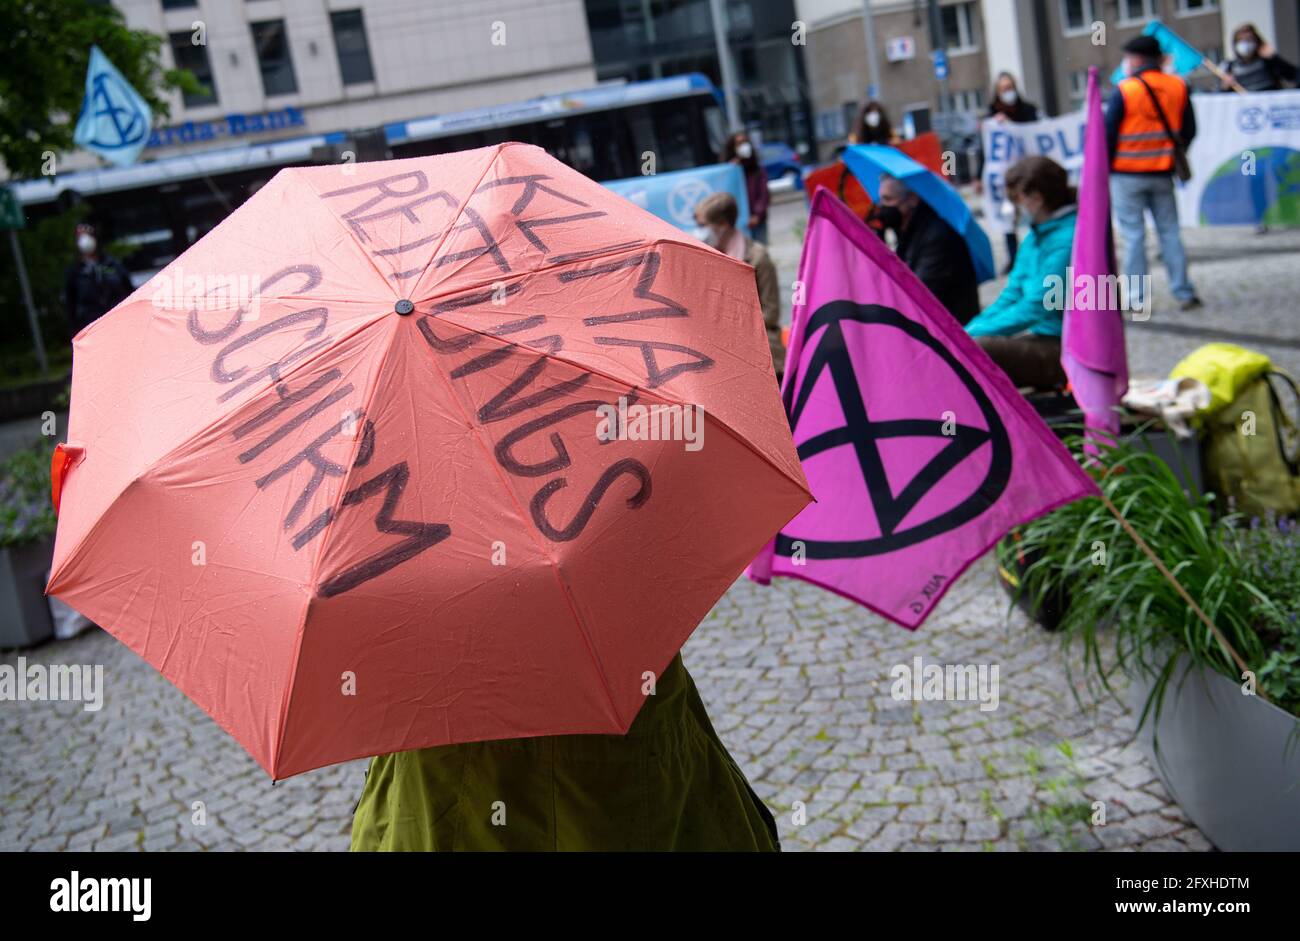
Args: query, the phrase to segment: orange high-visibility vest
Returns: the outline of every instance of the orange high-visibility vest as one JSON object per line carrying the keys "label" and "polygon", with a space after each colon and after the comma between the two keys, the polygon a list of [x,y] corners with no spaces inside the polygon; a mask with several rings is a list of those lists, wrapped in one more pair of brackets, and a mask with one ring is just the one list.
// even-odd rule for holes
{"label": "orange high-visibility vest", "polygon": [[[1124,115],[1119,128],[1118,143],[1110,169],[1116,172],[1171,172],[1174,166],[1174,149],[1149,93],[1135,77],[1128,77],[1118,84],[1124,101]],[[1188,88],[1181,78],[1152,69],[1140,73],[1158,100],[1171,129],[1177,134],[1181,132],[1184,112],[1188,99]]]}

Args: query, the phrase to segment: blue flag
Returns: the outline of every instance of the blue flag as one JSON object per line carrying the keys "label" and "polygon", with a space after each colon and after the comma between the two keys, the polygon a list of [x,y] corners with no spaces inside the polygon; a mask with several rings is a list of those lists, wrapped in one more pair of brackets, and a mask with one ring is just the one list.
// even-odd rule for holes
{"label": "blue flag", "polygon": [[[1178,75],[1185,76],[1196,70],[1203,63],[1204,57],[1201,52],[1158,20],[1153,20],[1143,29],[1143,34],[1153,36],[1159,44],[1163,54],[1170,57],[1173,72]],[[1125,77],[1122,66],[1117,68],[1111,76],[1112,86],[1117,84]]]}
{"label": "blue flag", "polygon": [[92,46],[85,86],[85,95],[75,131],[74,140],[80,147],[93,151],[118,166],[136,163],[151,134],[152,112],[145,100],[126,80],[97,46]]}

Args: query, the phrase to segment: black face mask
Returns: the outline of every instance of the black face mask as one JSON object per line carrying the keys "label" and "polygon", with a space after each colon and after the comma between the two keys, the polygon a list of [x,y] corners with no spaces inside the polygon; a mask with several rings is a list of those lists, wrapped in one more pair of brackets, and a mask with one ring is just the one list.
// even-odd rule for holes
{"label": "black face mask", "polygon": [[901,211],[895,206],[889,206],[878,204],[873,208],[872,217],[885,229],[890,229],[896,232],[901,230],[903,221]]}

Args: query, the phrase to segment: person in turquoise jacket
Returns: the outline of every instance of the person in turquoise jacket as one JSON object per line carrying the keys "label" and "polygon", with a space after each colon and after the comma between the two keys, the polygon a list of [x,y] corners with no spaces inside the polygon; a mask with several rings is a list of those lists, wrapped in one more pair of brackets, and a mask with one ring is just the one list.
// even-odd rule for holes
{"label": "person in turquoise jacket", "polygon": [[1064,168],[1050,158],[1030,155],[1009,168],[1005,180],[1008,196],[1031,221],[1030,231],[1016,255],[1007,284],[995,301],[965,325],[967,331],[1019,388],[1048,389],[1063,387],[1067,381],[1061,363],[1062,304],[1077,218],[1076,195]]}

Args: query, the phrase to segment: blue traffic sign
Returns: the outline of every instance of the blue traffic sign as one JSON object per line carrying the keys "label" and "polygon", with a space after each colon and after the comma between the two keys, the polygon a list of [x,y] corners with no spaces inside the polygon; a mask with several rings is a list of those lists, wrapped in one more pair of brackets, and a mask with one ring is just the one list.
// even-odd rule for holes
{"label": "blue traffic sign", "polygon": [[936,79],[941,81],[947,79],[949,73],[947,56],[944,50],[941,49],[932,51],[932,57]]}

